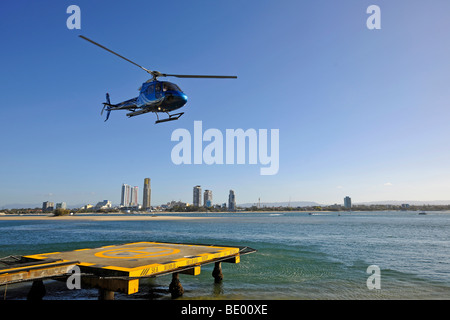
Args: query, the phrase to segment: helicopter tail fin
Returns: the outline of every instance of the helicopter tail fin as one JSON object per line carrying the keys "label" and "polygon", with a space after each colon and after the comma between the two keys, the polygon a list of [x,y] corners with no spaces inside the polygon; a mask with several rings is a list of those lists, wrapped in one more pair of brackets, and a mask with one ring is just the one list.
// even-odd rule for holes
{"label": "helicopter tail fin", "polygon": [[109,118],[111,110],[111,105],[109,95],[109,93],[106,93],[106,103],[102,103],[104,104],[103,108],[101,112],[101,116],[102,115],[106,107],[106,109],[107,113],[105,121],[106,122]]}

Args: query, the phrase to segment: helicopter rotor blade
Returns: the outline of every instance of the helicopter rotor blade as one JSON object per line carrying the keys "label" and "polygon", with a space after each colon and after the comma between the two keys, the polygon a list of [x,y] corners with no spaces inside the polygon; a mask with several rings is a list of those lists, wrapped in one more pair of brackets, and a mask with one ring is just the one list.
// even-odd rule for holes
{"label": "helicopter rotor blade", "polygon": [[96,42],[82,35],[79,35],[79,37],[105,50],[129,62],[145,71],[153,76],[154,80],[158,77],[167,77],[172,76],[170,77],[185,78],[205,78],[228,79],[236,79],[237,77],[238,76],[233,76],[211,75],[191,75],[171,74],[167,74],[156,71],[153,71],[143,67],[142,66],[115,52]]}
{"label": "helicopter rotor blade", "polygon": [[171,74],[162,74],[162,76],[170,76],[180,78],[207,78],[226,79],[235,79],[238,77],[236,76],[231,76],[213,75],[189,75]]}
{"label": "helicopter rotor blade", "polygon": [[119,57],[131,63],[149,73],[153,75],[153,72],[150,70],[143,67],[132,61],[113,51],[94,41],[82,35],[79,35],[79,37],[93,44],[98,46],[103,49]]}

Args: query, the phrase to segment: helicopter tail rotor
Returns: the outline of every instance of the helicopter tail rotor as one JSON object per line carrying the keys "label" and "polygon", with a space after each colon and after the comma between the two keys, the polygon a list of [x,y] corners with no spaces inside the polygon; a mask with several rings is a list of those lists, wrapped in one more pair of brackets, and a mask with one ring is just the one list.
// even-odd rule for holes
{"label": "helicopter tail rotor", "polygon": [[111,110],[111,105],[109,95],[109,93],[106,93],[106,103],[102,103],[104,104],[103,108],[101,112],[101,116],[106,108],[107,113],[105,121],[106,122],[109,118]]}

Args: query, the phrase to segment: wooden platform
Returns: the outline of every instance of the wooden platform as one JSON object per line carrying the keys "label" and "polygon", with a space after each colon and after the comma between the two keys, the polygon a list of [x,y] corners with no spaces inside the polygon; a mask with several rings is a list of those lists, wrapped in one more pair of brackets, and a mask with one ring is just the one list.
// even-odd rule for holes
{"label": "wooden platform", "polygon": [[[79,249],[73,251],[45,253],[23,256],[21,260],[28,261],[28,266],[19,265],[7,268],[0,268],[0,285],[20,281],[55,277],[59,275],[67,275],[68,271],[75,266],[79,267],[83,276],[82,279],[84,284],[113,292],[122,292],[130,294],[138,291],[140,278],[182,273],[193,275],[198,275],[202,265],[213,263],[219,264],[223,262],[239,263],[241,255],[257,251],[246,247],[234,247],[217,245],[190,244],[155,242],[137,242],[96,248]],[[36,275],[31,274],[30,270],[36,270]]]}
{"label": "wooden platform", "polygon": [[16,257],[2,267],[0,267],[0,285],[4,285],[26,281],[33,281],[39,279],[46,279],[67,274],[72,268],[78,264],[78,261],[70,261],[68,260],[64,261],[60,259],[45,259],[38,261],[29,260],[23,257]]}

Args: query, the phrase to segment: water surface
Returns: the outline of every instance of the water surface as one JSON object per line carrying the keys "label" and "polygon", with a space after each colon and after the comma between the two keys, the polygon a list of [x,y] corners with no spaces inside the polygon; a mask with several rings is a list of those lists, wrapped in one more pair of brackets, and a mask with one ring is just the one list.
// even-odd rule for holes
{"label": "water surface", "polygon": [[[263,213],[207,214],[220,219],[161,221],[45,221],[0,221],[0,256],[29,254],[62,251],[139,241],[181,242],[254,247],[258,252],[242,257],[240,264],[223,264],[224,282],[216,286],[211,276],[212,266],[204,266],[199,276],[180,275],[187,299],[450,299],[450,213],[432,212],[423,216],[413,212],[396,212],[328,213],[313,215],[306,213],[287,212],[283,213]],[[165,276],[152,279],[142,280],[139,293],[129,296],[117,294],[116,299],[170,299],[167,289],[172,277]],[[68,291],[63,282],[47,281],[47,299],[97,299],[97,291],[92,289]],[[378,265],[381,270],[381,290],[368,290],[366,283],[369,274],[365,272],[369,265]],[[26,285],[8,287],[7,299],[26,299]],[[205,214],[191,214],[199,217]]]}

